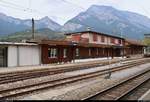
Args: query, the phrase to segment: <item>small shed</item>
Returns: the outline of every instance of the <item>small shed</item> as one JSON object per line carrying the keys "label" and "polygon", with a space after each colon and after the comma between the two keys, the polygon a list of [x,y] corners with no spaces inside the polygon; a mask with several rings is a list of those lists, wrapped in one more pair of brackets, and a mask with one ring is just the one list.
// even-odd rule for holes
{"label": "small shed", "polygon": [[32,43],[22,43],[6,42],[0,42],[0,67],[11,67],[24,66],[28,66],[37,65],[41,64],[41,59],[40,61],[41,57],[40,46],[38,44]]}

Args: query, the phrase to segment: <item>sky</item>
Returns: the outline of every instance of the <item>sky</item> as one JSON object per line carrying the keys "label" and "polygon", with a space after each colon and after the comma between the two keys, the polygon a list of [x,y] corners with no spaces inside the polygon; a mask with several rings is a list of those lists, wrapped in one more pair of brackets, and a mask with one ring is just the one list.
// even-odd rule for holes
{"label": "sky", "polygon": [[43,17],[47,16],[53,20],[54,21],[62,25],[67,21],[72,18],[79,14],[81,12],[83,12],[87,10],[90,6],[95,4],[98,5],[102,5],[111,6],[117,9],[122,10],[134,12],[144,15],[150,18],[150,0],[0,0],[0,13],[3,13],[9,16],[16,17],[14,18],[28,19],[32,18],[39,19]]}

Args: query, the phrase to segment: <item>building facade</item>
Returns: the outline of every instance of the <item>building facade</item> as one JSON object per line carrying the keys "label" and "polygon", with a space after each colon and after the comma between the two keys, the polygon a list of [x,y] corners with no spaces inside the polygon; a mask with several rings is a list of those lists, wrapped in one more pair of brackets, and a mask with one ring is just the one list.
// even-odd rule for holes
{"label": "building facade", "polygon": [[144,45],[140,43],[135,41],[127,40],[123,38],[112,36],[105,34],[100,33],[91,31],[84,31],[86,32],[82,32],[70,33],[66,34],[66,39],[64,40],[42,40],[39,42],[38,43],[41,47],[41,58],[42,64],[56,63],[69,62],[73,61],[76,59],[96,58],[109,57],[113,57],[111,58],[123,56],[128,56],[140,54],[142,55],[143,53],[143,49]]}
{"label": "building facade", "polygon": [[110,35],[97,32],[89,31],[86,31],[82,32],[70,33],[66,34],[66,37],[68,41],[73,41],[77,42],[90,43],[99,44],[108,45],[123,46],[124,44],[124,39],[119,37],[113,36]]}
{"label": "building facade", "polygon": [[26,43],[20,43],[4,42],[0,42],[0,67],[9,67],[24,66],[28,66],[45,64],[58,63],[62,63],[71,62],[77,59],[95,58],[110,57],[114,58],[115,57],[128,56],[140,54],[142,55],[144,50],[143,51],[144,45],[139,42],[125,39],[123,38],[112,36],[106,34],[90,31],[86,31],[84,32],[79,32],[66,34],[66,39],[64,40],[47,40],[33,41],[29,41]]}
{"label": "building facade", "polygon": [[79,32],[66,34],[66,39],[64,40],[43,40],[40,42],[38,42],[41,47],[42,57],[42,63],[45,64],[53,63],[70,62],[75,60],[73,59],[83,59],[90,58],[109,57],[117,57],[121,56],[121,53],[123,56],[123,49],[125,40],[123,38],[112,36],[105,34],[100,33],[91,31],[87,31],[83,32]]}

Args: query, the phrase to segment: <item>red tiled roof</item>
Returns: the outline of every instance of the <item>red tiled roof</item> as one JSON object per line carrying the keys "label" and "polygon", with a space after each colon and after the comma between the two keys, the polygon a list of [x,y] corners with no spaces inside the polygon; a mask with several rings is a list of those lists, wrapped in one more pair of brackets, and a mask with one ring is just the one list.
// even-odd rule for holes
{"label": "red tiled roof", "polygon": [[100,33],[102,32],[90,31],[80,31],[82,32],[77,32],[67,33],[64,35],[72,35],[84,33],[94,33],[102,35],[111,37],[116,38],[123,39],[125,39],[121,37],[108,34]]}

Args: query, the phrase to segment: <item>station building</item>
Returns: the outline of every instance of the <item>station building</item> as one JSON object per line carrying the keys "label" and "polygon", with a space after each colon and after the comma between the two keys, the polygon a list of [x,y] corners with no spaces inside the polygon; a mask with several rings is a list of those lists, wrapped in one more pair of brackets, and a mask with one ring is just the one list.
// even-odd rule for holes
{"label": "station building", "polygon": [[41,53],[42,60],[41,60],[43,64],[53,63],[70,62],[75,60],[76,59],[96,58],[109,57],[117,57],[124,56],[141,55],[143,54],[144,48],[145,45],[137,41],[129,40],[119,37],[113,36],[106,34],[101,33],[92,31],[86,31],[82,32],[68,33],[66,35],[66,39],[64,40],[43,40],[37,43],[40,45],[41,45],[41,49],[42,55]]}
{"label": "station building", "polygon": [[24,66],[28,66],[45,64],[58,63],[67,62],[71,62],[75,60],[76,59],[97,58],[108,57],[117,57],[130,55],[143,54],[143,49],[145,45],[135,41],[127,40],[123,38],[110,35],[92,31],[82,31],[84,32],[67,33],[66,35],[66,39],[62,40],[32,40],[28,41],[25,43],[21,43],[1,42],[0,45],[0,67],[5,67]]}

